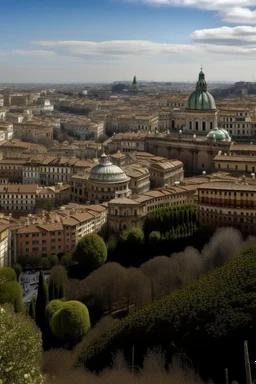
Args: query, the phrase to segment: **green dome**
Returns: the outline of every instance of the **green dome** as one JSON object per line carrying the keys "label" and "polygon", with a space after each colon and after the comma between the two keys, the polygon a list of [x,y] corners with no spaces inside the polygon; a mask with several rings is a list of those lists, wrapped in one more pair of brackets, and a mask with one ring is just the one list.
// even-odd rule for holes
{"label": "green dome", "polygon": [[104,152],[100,159],[100,163],[92,168],[90,172],[89,179],[90,180],[94,182],[102,183],[107,184],[119,183],[128,182],[130,181],[130,179],[122,169],[109,161],[105,153]]}
{"label": "green dome", "polygon": [[231,138],[229,134],[226,130],[219,128],[214,128],[213,130],[208,133],[206,137],[207,137],[208,140],[219,141],[231,141]]}
{"label": "green dome", "polygon": [[190,110],[216,110],[216,104],[214,98],[207,90],[207,84],[205,80],[205,76],[202,70],[201,70],[199,74],[198,83],[197,81],[196,89],[190,96],[187,103],[187,109]]}

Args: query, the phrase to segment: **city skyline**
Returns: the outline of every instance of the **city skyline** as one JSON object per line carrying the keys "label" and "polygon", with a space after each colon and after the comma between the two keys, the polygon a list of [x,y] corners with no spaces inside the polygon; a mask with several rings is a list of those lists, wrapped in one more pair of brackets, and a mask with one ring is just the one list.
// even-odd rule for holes
{"label": "city skyline", "polygon": [[67,0],[60,2],[47,0],[43,3],[36,3],[30,0],[23,2],[15,0],[0,0],[3,18],[1,25],[0,82],[46,82],[59,83],[82,82],[110,82],[121,79],[130,80],[136,72],[138,78],[147,81],[195,81],[201,64],[203,64],[207,81],[254,81],[254,60],[256,56],[256,17],[255,0],[237,0],[235,7],[230,0],[198,0],[89,0],[85,2],[77,0],[71,2]]}

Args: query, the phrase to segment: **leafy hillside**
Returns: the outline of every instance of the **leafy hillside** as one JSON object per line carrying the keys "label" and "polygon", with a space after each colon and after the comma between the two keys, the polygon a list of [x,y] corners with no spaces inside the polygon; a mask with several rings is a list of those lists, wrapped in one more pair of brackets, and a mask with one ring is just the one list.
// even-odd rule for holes
{"label": "leafy hillside", "polygon": [[88,347],[80,356],[80,361],[91,370],[100,370],[110,364],[114,353],[119,350],[124,350],[126,357],[131,360],[132,345],[135,345],[135,364],[140,364],[147,349],[160,344],[165,351],[168,359],[178,350],[189,355],[197,367],[209,366],[213,373],[231,364],[236,369],[235,353],[238,359],[242,358],[238,351],[245,337],[252,342],[256,316],[256,247],[248,250],[237,256],[228,264],[218,269],[187,286],[175,291],[163,299],[132,315],[120,322],[118,326],[93,342]]}

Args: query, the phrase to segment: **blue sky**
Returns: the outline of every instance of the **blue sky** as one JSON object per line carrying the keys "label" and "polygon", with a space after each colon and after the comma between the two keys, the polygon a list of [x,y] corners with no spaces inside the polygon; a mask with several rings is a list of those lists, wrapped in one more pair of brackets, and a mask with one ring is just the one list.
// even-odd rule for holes
{"label": "blue sky", "polygon": [[208,80],[220,81],[225,80],[229,81],[252,80],[256,75],[255,65],[256,53],[256,0],[71,0],[0,0],[1,10],[0,37],[0,82],[107,82],[132,79],[135,73],[139,79],[161,81],[195,81],[201,64],[203,64]]}

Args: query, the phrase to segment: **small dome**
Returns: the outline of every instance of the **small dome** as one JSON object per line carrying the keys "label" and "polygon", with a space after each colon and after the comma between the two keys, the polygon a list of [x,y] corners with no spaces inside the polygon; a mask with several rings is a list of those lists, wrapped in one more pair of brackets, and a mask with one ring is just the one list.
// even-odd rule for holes
{"label": "small dome", "polygon": [[109,184],[118,183],[129,182],[130,179],[122,169],[114,164],[108,160],[108,158],[104,152],[100,158],[100,163],[93,167],[90,172],[89,179],[89,180],[100,183]]}
{"label": "small dome", "polygon": [[207,90],[207,84],[205,80],[205,75],[202,70],[201,70],[199,74],[198,81],[196,86],[196,90],[191,94],[187,102],[187,109],[190,110],[216,110],[216,104],[214,98]]}
{"label": "small dome", "polygon": [[208,140],[225,141],[231,141],[231,138],[229,134],[226,130],[219,128],[215,127],[217,128],[215,128],[206,135],[208,136],[206,136]]}

